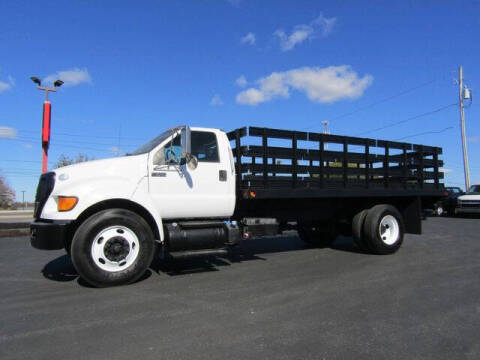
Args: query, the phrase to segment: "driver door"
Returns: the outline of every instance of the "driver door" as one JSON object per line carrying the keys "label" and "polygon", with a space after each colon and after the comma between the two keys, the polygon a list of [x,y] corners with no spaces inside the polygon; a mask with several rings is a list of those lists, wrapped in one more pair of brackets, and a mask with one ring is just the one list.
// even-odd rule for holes
{"label": "driver door", "polygon": [[188,218],[227,217],[233,212],[234,202],[234,192],[230,190],[232,178],[226,181],[219,174],[226,173],[229,168],[228,152],[223,150],[219,143],[216,133],[211,131],[191,131],[191,151],[198,159],[198,167],[192,171],[186,164],[181,165],[181,146],[180,133],[174,136],[173,141],[169,141],[150,157],[149,191],[159,213],[163,219]]}

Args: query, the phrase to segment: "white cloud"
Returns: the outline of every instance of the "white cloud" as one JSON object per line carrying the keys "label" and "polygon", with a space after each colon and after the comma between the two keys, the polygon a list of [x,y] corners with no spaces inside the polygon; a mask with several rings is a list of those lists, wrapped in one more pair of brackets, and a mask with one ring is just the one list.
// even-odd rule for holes
{"label": "white cloud", "polygon": [[318,33],[323,37],[328,36],[331,32],[336,22],[336,18],[325,18],[321,13],[320,16],[313,21],[309,24],[304,24],[296,25],[293,29],[289,36],[283,29],[279,29],[274,32],[274,34],[279,40],[282,51],[288,51],[292,50],[295,46],[307,40],[311,40],[315,38]]}
{"label": "white cloud", "polygon": [[241,43],[244,44],[254,45],[256,41],[256,37],[254,33],[250,32],[249,33],[245,35],[245,36],[241,38]]}
{"label": "white cloud", "polygon": [[480,137],[476,136],[472,136],[474,137],[469,137],[467,138],[468,142],[472,143],[476,143],[480,142]]}
{"label": "white cloud", "polygon": [[10,84],[6,82],[0,81],[0,93],[1,93],[10,89],[11,87],[11,85]]}
{"label": "white cloud", "polygon": [[242,87],[243,87],[247,86],[248,83],[245,76],[243,75],[242,75],[236,79],[235,82],[237,86]]}
{"label": "white cloud", "polygon": [[325,37],[329,35],[333,29],[336,23],[336,17],[328,18],[324,17],[321,13],[318,18],[315,19],[312,23],[313,27],[318,27],[322,36]]}
{"label": "white cloud", "polygon": [[27,149],[30,149],[34,146],[30,143],[25,143],[24,142],[23,147]]}
{"label": "white cloud", "polygon": [[445,174],[449,174],[453,172],[453,169],[447,168],[439,168],[439,171],[444,173]]}
{"label": "white cloud", "polygon": [[215,106],[219,106],[224,104],[220,96],[221,95],[215,94],[212,98],[210,102],[210,105]]}
{"label": "white cloud", "polygon": [[65,70],[59,71],[53,74],[48,75],[42,82],[51,83],[58,79],[64,81],[64,86],[75,86],[79,85],[83,83],[91,83],[91,77],[87,69],[74,68],[70,70]]}
{"label": "white cloud", "polygon": [[10,86],[15,86],[16,82],[16,80],[10,75],[7,76],[8,82],[12,85]]}
{"label": "white cloud", "polygon": [[4,92],[11,89],[15,84],[16,83],[14,78],[12,76],[8,75],[6,83],[5,81],[0,81],[0,93]]}
{"label": "white cloud", "polygon": [[109,148],[109,150],[112,154],[116,156],[121,155],[119,154],[123,152],[120,148],[116,146],[113,146]]}
{"label": "white cloud", "polygon": [[17,132],[17,131],[15,128],[3,126],[0,126],[0,138],[5,138],[12,139],[16,138]]}
{"label": "white cloud", "polygon": [[254,106],[277,98],[289,98],[291,89],[304,92],[311,101],[322,103],[330,103],[344,99],[351,99],[360,97],[373,80],[371,75],[367,75],[360,77],[348,65],[332,66],[324,68],[316,67],[304,67],[291,70],[284,72],[275,72],[256,81],[258,88],[250,88],[239,93],[236,98],[237,103],[241,104]]}

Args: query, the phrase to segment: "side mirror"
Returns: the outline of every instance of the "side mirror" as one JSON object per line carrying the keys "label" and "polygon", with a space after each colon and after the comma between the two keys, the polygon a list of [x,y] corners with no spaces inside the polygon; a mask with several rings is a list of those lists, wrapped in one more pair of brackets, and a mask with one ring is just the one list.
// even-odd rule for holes
{"label": "side mirror", "polygon": [[182,153],[182,157],[185,158],[187,154],[191,154],[191,132],[189,126],[186,126],[182,129],[181,134],[181,141]]}
{"label": "side mirror", "polygon": [[182,160],[180,165],[186,164],[190,170],[194,170],[198,167],[198,160],[196,156],[191,153],[191,132],[189,126],[186,126],[182,129],[181,134]]}
{"label": "side mirror", "polygon": [[197,168],[198,164],[198,160],[196,156],[192,154],[187,154],[186,159],[185,157],[186,164],[190,170],[194,170]]}

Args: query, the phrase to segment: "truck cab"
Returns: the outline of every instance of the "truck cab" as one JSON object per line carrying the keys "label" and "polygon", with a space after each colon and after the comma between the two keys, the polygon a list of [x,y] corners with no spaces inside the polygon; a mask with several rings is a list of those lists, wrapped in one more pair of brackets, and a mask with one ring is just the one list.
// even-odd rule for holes
{"label": "truck cab", "polygon": [[[215,233],[222,233],[217,242],[225,243],[232,230],[222,221],[231,217],[235,207],[235,169],[230,145],[225,132],[216,129],[179,126],[167,130],[126,156],[80,163],[56,169],[41,176],[36,197],[35,220],[31,225],[31,244],[38,249],[65,249],[71,256],[77,268],[89,279],[96,266],[119,277],[123,269],[133,265],[142,254],[142,250],[152,255],[153,242],[161,243],[165,241],[165,222],[174,223],[188,218],[192,229],[199,230],[194,226],[195,221],[209,219]],[[99,217],[105,217],[90,235],[82,234],[84,229],[93,227],[92,223]],[[77,250],[76,244],[86,236],[91,238],[88,246]],[[84,265],[82,257],[89,252],[90,247],[90,264]],[[91,281],[100,287],[103,279]],[[116,220],[119,225],[102,226]],[[147,238],[142,246],[141,236]],[[203,244],[207,247],[218,244]],[[186,248],[185,244],[176,250]],[[148,257],[144,263],[152,260]]]}

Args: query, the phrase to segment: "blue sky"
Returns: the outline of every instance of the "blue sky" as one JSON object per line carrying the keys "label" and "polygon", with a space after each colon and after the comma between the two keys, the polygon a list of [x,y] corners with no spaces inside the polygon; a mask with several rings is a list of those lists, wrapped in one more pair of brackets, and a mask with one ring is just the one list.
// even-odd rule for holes
{"label": "blue sky", "polygon": [[396,139],[421,133],[427,134],[409,137],[405,141],[443,146],[447,185],[463,185],[458,106],[454,106],[377,131],[372,130],[440,109],[458,101],[458,88],[454,83],[459,64],[463,64],[465,83],[474,91],[474,101],[466,111],[468,143],[472,182],[480,182],[480,114],[475,98],[480,78],[478,37],[480,33],[480,5],[478,1],[259,1],[248,0],[186,1],[16,1],[1,2],[0,10],[0,170],[21,200],[21,190],[26,190],[26,198],[32,201],[41,165],[40,136],[42,95],[28,78],[33,75],[46,79],[62,78],[67,82],[51,99],[53,104],[51,162],[55,162],[61,154],[73,156],[80,152],[99,158],[114,156],[118,148],[122,152],[131,150],[164,129],[178,124],[217,127],[227,130],[246,125],[320,131],[322,120],[329,120],[331,133],[354,135],[362,133],[371,138]]}

